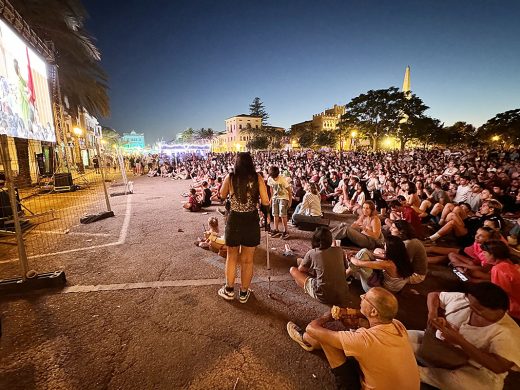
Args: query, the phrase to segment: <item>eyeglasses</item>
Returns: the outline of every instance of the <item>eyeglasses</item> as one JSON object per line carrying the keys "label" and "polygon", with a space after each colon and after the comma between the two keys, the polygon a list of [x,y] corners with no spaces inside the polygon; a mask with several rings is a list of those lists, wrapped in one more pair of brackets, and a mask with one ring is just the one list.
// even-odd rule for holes
{"label": "eyeglasses", "polygon": [[373,303],[373,302],[366,297],[366,294],[364,294],[360,295],[360,297],[361,299],[366,301],[379,313],[378,309],[377,308]]}

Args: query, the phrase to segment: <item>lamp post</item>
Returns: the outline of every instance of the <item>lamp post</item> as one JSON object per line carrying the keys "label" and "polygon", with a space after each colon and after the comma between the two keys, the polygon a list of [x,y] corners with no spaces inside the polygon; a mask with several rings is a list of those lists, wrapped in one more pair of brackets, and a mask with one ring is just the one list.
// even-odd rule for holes
{"label": "lamp post", "polygon": [[354,130],[350,133],[351,137],[351,146],[353,150],[356,150],[356,138],[358,134],[356,130]]}
{"label": "lamp post", "polygon": [[73,129],[73,133],[75,137],[74,143],[75,147],[75,156],[76,154],[75,162],[79,173],[84,173],[84,168],[83,161],[82,159],[80,146],[79,139],[83,134],[83,130],[79,127],[74,127]]}

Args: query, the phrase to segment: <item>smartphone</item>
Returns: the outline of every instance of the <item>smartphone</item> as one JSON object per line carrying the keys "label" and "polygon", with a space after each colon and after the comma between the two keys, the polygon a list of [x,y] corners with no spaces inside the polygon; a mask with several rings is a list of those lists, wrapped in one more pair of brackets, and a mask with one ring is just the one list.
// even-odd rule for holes
{"label": "smartphone", "polygon": [[464,282],[470,281],[469,280],[469,278],[462,272],[455,268],[452,269],[452,270],[455,275],[461,280]]}

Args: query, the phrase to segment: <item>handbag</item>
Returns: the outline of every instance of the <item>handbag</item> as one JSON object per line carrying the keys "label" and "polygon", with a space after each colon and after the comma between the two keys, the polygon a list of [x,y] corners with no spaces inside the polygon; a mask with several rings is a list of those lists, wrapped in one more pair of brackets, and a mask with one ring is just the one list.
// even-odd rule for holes
{"label": "handbag", "polygon": [[[469,360],[469,356],[465,351],[458,347],[436,337],[436,331],[432,327],[425,330],[421,344],[416,354],[419,362],[429,367],[451,369],[455,369],[467,364]],[[447,314],[452,314],[468,307],[469,305],[457,309]]]}
{"label": "handbag", "polygon": [[338,203],[335,204],[332,210],[334,212],[332,213],[341,214],[348,212],[348,207],[338,202]]}
{"label": "handbag", "polygon": [[373,269],[371,274],[367,281],[368,286],[373,287],[378,287],[382,286],[384,277],[383,272],[382,270],[378,269]]}

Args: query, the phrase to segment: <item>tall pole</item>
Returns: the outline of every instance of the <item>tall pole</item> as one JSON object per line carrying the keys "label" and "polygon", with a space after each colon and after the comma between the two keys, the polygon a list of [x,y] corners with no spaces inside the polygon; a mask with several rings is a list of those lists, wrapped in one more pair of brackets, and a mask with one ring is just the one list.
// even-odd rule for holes
{"label": "tall pole", "polygon": [[19,258],[22,275],[22,280],[25,281],[27,277],[28,267],[28,261],[19,218],[18,211],[18,207],[11,166],[11,161],[9,153],[7,134],[0,134],[0,148],[2,160],[6,177],[6,181],[11,208],[12,211]]}
{"label": "tall pole", "polygon": [[95,137],[95,142],[96,150],[98,157],[98,161],[99,167],[101,174],[102,180],[102,184],[104,192],[107,209],[107,211],[112,212],[111,208],[108,191],[107,191],[105,179],[104,166],[105,164],[103,163],[104,159],[104,154],[102,157],[100,150],[98,137]]}

